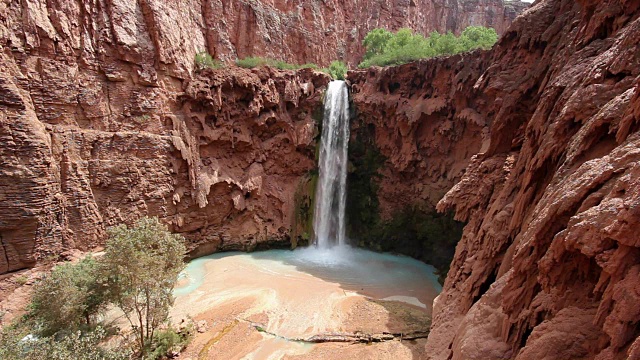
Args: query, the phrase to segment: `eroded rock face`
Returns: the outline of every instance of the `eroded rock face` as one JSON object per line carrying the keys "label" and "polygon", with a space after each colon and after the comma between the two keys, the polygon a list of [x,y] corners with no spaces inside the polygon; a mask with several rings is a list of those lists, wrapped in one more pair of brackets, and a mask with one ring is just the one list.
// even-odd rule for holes
{"label": "eroded rock face", "polygon": [[142,215],[159,216],[174,231],[185,235],[190,241],[189,247],[195,255],[229,249],[245,250],[268,244],[289,244],[294,215],[294,194],[309,170],[315,168],[314,156],[316,125],[312,114],[321,107],[321,93],[330,79],[324,74],[311,71],[281,72],[267,68],[248,70],[237,68],[203,72],[180,88],[169,86],[148,87],[127,79],[119,83],[106,80],[82,84],[88,73],[77,68],[75,73],[40,73],[40,67],[22,69],[5,56],[3,60],[9,72],[2,74],[1,129],[3,165],[0,172],[1,206],[0,234],[3,246],[0,250],[0,271],[5,272],[31,266],[43,258],[62,255],[73,249],[87,250],[104,242],[106,227],[120,223],[130,223]]}
{"label": "eroded rock face", "polygon": [[1,3],[0,104],[0,153],[3,160],[0,169],[0,273],[32,266],[39,260],[64,255],[72,249],[87,250],[104,242],[106,227],[122,222],[130,223],[142,215],[158,216],[189,239],[193,256],[223,249],[249,249],[266,244],[289,244],[294,215],[294,195],[299,184],[314,166],[315,124],[311,114],[321,107],[321,93],[330,79],[323,74],[306,71],[291,73],[259,69],[255,71],[232,69],[194,75],[194,53],[205,44],[200,3],[138,2],[133,1],[53,2],[30,1]]}
{"label": "eroded rock face", "polygon": [[379,172],[382,176],[379,182],[378,196],[382,218],[391,218],[403,204],[424,204],[433,208],[449,189],[460,180],[472,156],[489,143],[489,125],[487,116],[479,112],[486,104],[487,100],[482,93],[472,88],[489,64],[486,52],[476,52],[470,55],[431,59],[395,67],[379,68],[349,72],[349,80],[352,84],[352,97],[356,112],[352,127],[352,133],[357,135],[359,131],[370,133],[384,161]]}
{"label": "eroded rock face", "polygon": [[409,27],[423,34],[436,30],[458,32],[470,25],[493,26],[501,35],[513,20],[528,4],[519,1],[487,0],[378,0],[374,1],[356,0],[317,0],[295,1],[267,0],[252,1],[236,0],[192,0],[166,1],[100,0],[77,2],[67,0],[52,2],[40,0],[19,1],[13,0],[0,5],[2,12],[0,33],[4,39],[3,45],[10,49],[24,49],[30,52],[52,52],[73,58],[81,57],[85,63],[105,62],[99,68],[109,77],[115,79],[131,76],[119,63],[107,60],[113,57],[140,65],[135,74],[146,82],[155,83],[159,72],[183,78],[190,73],[195,52],[205,50],[220,59],[233,61],[248,56],[266,56],[301,64],[310,62],[325,66],[333,60],[342,59],[356,65],[363,53],[361,43],[366,33],[377,26],[396,30],[402,27]]}
{"label": "eroded rock face", "polygon": [[207,1],[202,6],[207,30],[205,34],[209,51],[222,59],[232,59],[255,55],[286,59],[300,64],[310,62],[325,65],[336,59],[342,59],[354,66],[360,62],[363,53],[362,40],[371,29],[383,27],[394,31],[407,26],[424,35],[436,30],[440,32],[452,31],[458,33],[471,24],[494,27],[501,35],[509,25],[529,4],[520,1],[506,2],[502,0],[377,0],[373,1],[359,0],[324,0],[298,1],[264,0],[252,2],[233,0],[229,1]]}
{"label": "eroded rock face", "polygon": [[[258,54],[292,62],[325,64],[337,58],[358,62],[362,37],[373,27],[414,27],[418,32],[458,30],[469,24],[494,24],[500,32],[516,14],[497,0],[467,4],[474,12],[464,18],[460,3],[446,6],[440,1],[308,1],[296,3],[277,1],[168,1],[99,0],[82,2],[29,0],[0,3],[0,91],[2,151],[0,221],[0,273],[31,266],[40,258],[75,248],[86,249],[104,240],[105,227],[146,214],[159,216],[200,244],[209,244],[196,254],[221,248],[250,247],[265,239],[283,239],[290,222],[294,185],[313,164],[313,121],[310,115],[320,103],[319,94],[329,78],[307,72],[289,74],[266,71],[229,71],[193,80],[195,54],[204,49],[224,60]],[[457,21],[440,22],[444,17]]]}
{"label": "eroded rock face", "polygon": [[640,284],[639,269],[640,244],[636,232],[640,211],[640,131],[640,1],[592,1],[540,0],[515,22],[492,52],[489,65],[473,87],[486,98],[486,105],[475,108],[487,118],[489,142],[472,159],[462,179],[438,204],[439,209],[455,208],[458,219],[468,221],[442,293],[436,303],[434,321],[426,352],[428,358],[438,359],[535,358],[637,358],[638,354]]}
{"label": "eroded rock face", "polygon": [[636,232],[640,211],[640,146],[640,1],[595,1],[541,0],[519,17],[493,50],[444,59],[435,59],[396,68],[377,69],[351,73],[360,126],[371,127],[381,153],[386,156],[378,195],[383,212],[392,213],[411,200],[438,201],[440,189],[456,184],[437,204],[439,210],[455,209],[458,220],[469,221],[458,247],[442,293],[435,302],[433,324],[424,357],[430,359],[560,359],[587,358],[606,359],[639,357],[640,245]]}

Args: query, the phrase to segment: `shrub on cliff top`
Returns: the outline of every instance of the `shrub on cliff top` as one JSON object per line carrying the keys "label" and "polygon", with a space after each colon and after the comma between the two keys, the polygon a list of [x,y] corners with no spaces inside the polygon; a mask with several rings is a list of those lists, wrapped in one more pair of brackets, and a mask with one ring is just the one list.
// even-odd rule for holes
{"label": "shrub on cliff top", "polygon": [[398,65],[421,59],[444,55],[451,55],[479,48],[488,49],[494,45],[498,38],[495,29],[478,26],[469,26],[457,37],[450,32],[443,34],[434,31],[426,38],[419,34],[415,34],[409,29],[400,29],[395,34],[383,29],[375,29],[368,33],[363,41],[366,51],[363,61],[359,64],[359,68],[365,68],[373,65],[377,66]]}
{"label": "shrub on cliff top", "polygon": [[213,58],[210,54],[205,51],[200,51],[195,56],[195,60],[196,64],[199,69],[209,68],[214,69],[221,69],[224,65],[220,61]]}
{"label": "shrub on cliff top", "polygon": [[331,62],[329,68],[323,69],[323,71],[330,75],[333,79],[338,80],[344,80],[346,76],[346,74],[348,70],[346,63],[339,61],[335,61]]}
{"label": "shrub on cliff top", "polygon": [[331,62],[330,66],[326,68],[319,68],[316,64],[310,63],[303,64],[301,65],[288,63],[284,61],[260,57],[244,57],[246,58],[236,60],[236,65],[245,68],[254,68],[264,66],[268,66],[283,70],[295,70],[308,68],[324,72],[330,75],[333,79],[344,80],[348,69],[347,65],[341,61],[335,61]]}
{"label": "shrub on cliff top", "polygon": [[258,57],[245,57],[245,58],[236,60],[236,65],[240,67],[247,68],[254,68],[262,66],[270,66],[282,70],[294,70],[301,69],[305,68],[318,69],[317,65],[312,63],[302,64],[292,64],[281,60],[277,60],[268,58]]}

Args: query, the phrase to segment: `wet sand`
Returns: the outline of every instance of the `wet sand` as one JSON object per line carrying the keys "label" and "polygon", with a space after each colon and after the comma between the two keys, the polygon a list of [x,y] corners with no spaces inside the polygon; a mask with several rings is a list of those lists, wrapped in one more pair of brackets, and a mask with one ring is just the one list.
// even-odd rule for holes
{"label": "wet sand", "polygon": [[403,341],[394,339],[372,344],[328,343],[314,344],[300,340],[331,334],[379,334],[388,333],[405,334],[428,330],[431,302],[438,292],[431,269],[413,260],[366,252],[350,256],[343,254],[279,251],[273,251],[250,254],[218,254],[191,262],[175,290],[176,300],[172,313],[174,324],[189,316],[200,325],[200,331],[191,344],[181,355],[181,359],[323,359],[365,358],[370,359],[412,359],[425,340]]}

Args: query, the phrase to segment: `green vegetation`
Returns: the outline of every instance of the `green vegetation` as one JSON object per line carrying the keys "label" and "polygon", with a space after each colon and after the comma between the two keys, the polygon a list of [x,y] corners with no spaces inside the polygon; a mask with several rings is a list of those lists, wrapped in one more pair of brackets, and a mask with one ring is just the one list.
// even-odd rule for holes
{"label": "green vegetation", "polygon": [[263,66],[270,66],[282,70],[294,70],[301,69],[305,68],[318,69],[318,65],[310,63],[301,65],[288,63],[284,61],[266,58],[260,57],[247,57],[242,59],[238,59],[236,63],[239,67],[248,68],[253,68]]}
{"label": "green vegetation", "polygon": [[[28,314],[15,324],[4,328],[0,335],[0,358],[9,360],[20,359],[36,360],[99,359],[110,360],[130,358],[132,352],[139,358],[150,359],[161,358],[184,348],[190,339],[194,329],[187,328],[178,332],[167,326],[169,310],[174,300],[172,293],[178,274],[184,267],[183,259],[185,252],[184,239],[180,236],[172,234],[155,218],[142,218],[131,228],[122,225],[109,229],[109,237],[104,255],[97,259],[87,257],[76,263],[69,263],[57,266],[51,272],[35,285]],[[132,347],[134,351],[115,350],[106,348],[104,344],[113,333],[108,333],[99,321],[111,304],[122,310],[131,325],[133,333],[122,333],[124,341],[118,348],[125,349]]]}
{"label": "green vegetation", "polygon": [[236,65],[245,68],[254,68],[264,66],[268,66],[283,70],[295,70],[308,68],[324,72],[330,75],[333,79],[344,80],[348,67],[343,61],[333,61],[328,68],[319,68],[316,64],[310,63],[300,65],[288,63],[284,61],[260,57],[247,57],[245,58],[236,60]]}
{"label": "green vegetation", "polygon": [[345,79],[348,68],[347,64],[341,61],[332,61],[328,69],[322,69],[322,71],[328,73],[333,79],[338,80],[343,80]]}
{"label": "green vegetation", "polygon": [[494,29],[480,26],[469,26],[457,37],[450,32],[443,34],[434,31],[426,38],[419,34],[414,34],[411,30],[406,28],[398,30],[395,34],[383,29],[375,29],[368,33],[363,41],[366,51],[363,61],[359,65],[360,69],[372,66],[379,66],[398,65],[421,59],[444,55],[451,55],[479,48],[488,49],[492,47],[498,39],[498,35]]}
{"label": "green vegetation", "polygon": [[209,68],[214,69],[221,69],[225,65],[220,61],[213,58],[208,52],[204,51],[199,51],[195,56],[195,61],[198,68],[201,69]]}
{"label": "green vegetation", "polygon": [[39,338],[31,336],[25,327],[10,327],[0,331],[0,359],[13,360],[125,360],[130,358],[130,352],[123,349],[113,349],[105,347],[99,344],[108,337],[107,331],[99,327],[90,332],[84,333],[79,331],[54,337]]}
{"label": "green vegetation", "polygon": [[318,173],[317,170],[308,173],[299,183],[294,196],[295,211],[294,216],[294,222],[291,231],[291,240],[292,248],[308,245],[313,235],[313,217],[315,197],[315,192],[318,179]]}
{"label": "green vegetation", "polygon": [[449,270],[449,266],[454,254],[456,245],[462,235],[463,224],[455,221],[452,214],[440,214],[430,207],[408,206],[403,210],[397,213],[388,221],[378,221],[369,232],[368,241],[365,245],[374,248],[379,251],[401,253],[416,258],[434,266],[437,270],[440,283],[443,283]]}
{"label": "green vegetation", "polygon": [[159,331],[155,334],[148,353],[147,358],[154,359],[166,358],[167,354],[169,354],[182,351],[188,345],[194,334],[194,330],[192,326],[181,332],[177,332],[171,328]]}
{"label": "green vegetation", "polygon": [[347,185],[347,229],[351,238],[358,239],[360,246],[380,251],[401,253],[421,260],[432,265],[438,270],[440,283],[444,281],[457,244],[462,235],[463,224],[453,220],[452,214],[438,214],[432,207],[421,204],[407,204],[406,208],[395,214],[391,219],[381,220],[378,197],[379,182],[380,176],[379,171],[386,161],[375,146],[375,126],[361,123],[354,132],[349,147],[349,169]]}
{"label": "green vegetation", "polygon": [[34,319],[38,330],[38,335],[46,337],[51,336],[63,330],[78,330],[82,328],[88,329],[95,324],[96,317],[104,310],[107,304],[106,295],[96,280],[97,263],[92,257],[87,257],[77,263],[73,264],[69,263],[55,267],[52,272],[43,278],[34,290],[30,307],[30,317]]}
{"label": "green vegetation", "polygon": [[172,293],[179,273],[184,267],[183,257],[186,251],[183,238],[178,235],[171,234],[156,218],[142,218],[131,228],[122,225],[109,229],[110,238],[106,247],[105,254],[101,261],[101,272],[104,283],[114,304],[123,311],[134,331],[142,357],[148,351],[156,332],[160,326],[166,323],[170,309],[174,300]]}
{"label": "green vegetation", "polygon": [[25,275],[19,275],[21,276],[17,276],[14,280],[18,285],[25,285],[28,281],[28,277]]}

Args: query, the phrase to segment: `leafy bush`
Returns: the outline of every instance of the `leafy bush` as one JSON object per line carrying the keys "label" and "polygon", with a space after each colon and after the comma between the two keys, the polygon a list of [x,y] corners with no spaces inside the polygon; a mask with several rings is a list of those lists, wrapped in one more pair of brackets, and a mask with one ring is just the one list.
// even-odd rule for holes
{"label": "leafy bush", "polygon": [[203,69],[205,68],[218,69],[222,68],[224,65],[220,61],[213,58],[210,54],[205,51],[200,51],[195,56],[195,61],[198,68]]}
{"label": "leafy bush", "polygon": [[154,359],[184,349],[193,331],[189,327],[178,333],[171,329],[158,331],[161,326],[167,323],[169,311],[174,301],[172,293],[178,274],[184,267],[185,245],[182,236],[172,234],[155,218],[142,218],[131,229],[123,225],[109,229],[109,237],[104,256],[96,260],[88,256],[77,263],[60,265],[35,285],[29,312],[16,325],[6,326],[0,333],[0,359],[54,360],[89,359],[111,360],[129,358],[129,354],[102,348],[98,345],[106,338],[106,330],[96,326],[98,316],[103,312],[108,304],[114,304],[122,310],[131,325],[136,342],[137,356],[144,359],[149,351]]}
{"label": "leafy bush", "polygon": [[147,356],[148,359],[158,359],[170,356],[174,353],[182,351],[189,343],[193,336],[194,328],[190,326],[179,332],[172,328],[171,327],[165,330],[159,331],[155,334],[152,342],[150,345],[150,349]]}
{"label": "leafy bush", "polygon": [[135,335],[142,356],[144,356],[159,327],[166,323],[174,298],[172,294],[179,273],[184,267],[184,255],[186,251],[183,236],[171,234],[164,225],[159,222],[157,218],[141,218],[130,229],[123,225],[109,229],[109,237],[100,268],[104,284],[115,305],[121,309],[134,330]]}
{"label": "leafy bush", "polygon": [[29,335],[28,329],[23,327],[11,327],[3,329],[0,333],[0,359],[11,360],[122,360],[129,359],[130,353],[125,350],[106,348],[100,345],[107,335],[106,331],[99,327],[88,333],[78,331],[62,336],[40,338]]}
{"label": "leafy bush", "polygon": [[305,68],[318,69],[318,65],[311,63],[303,64],[301,65],[288,63],[284,61],[267,58],[259,57],[248,57],[236,60],[236,65],[240,67],[247,68],[254,68],[262,66],[270,66],[282,70],[294,70],[301,69]]}
{"label": "leafy bush", "polygon": [[419,34],[415,34],[409,29],[400,29],[395,34],[383,29],[375,29],[368,33],[363,41],[366,51],[363,61],[359,64],[359,68],[365,68],[373,65],[377,66],[398,65],[421,59],[444,55],[451,55],[478,48],[489,49],[494,45],[498,38],[497,34],[494,29],[480,26],[468,26],[458,38],[450,32],[443,34],[434,31],[426,38]]}
{"label": "leafy bush", "polygon": [[346,76],[348,69],[347,65],[343,62],[338,60],[331,62],[330,67],[324,71],[329,74],[333,79],[338,80],[344,80]]}
{"label": "leafy bush", "polygon": [[35,286],[29,313],[30,317],[34,319],[39,329],[38,334],[42,336],[50,336],[62,330],[71,331],[78,330],[82,325],[91,326],[97,315],[104,310],[107,303],[104,291],[96,284],[96,275],[97,263],[92,257],[87,257],[74,264],[70,263],[57,266]]}

